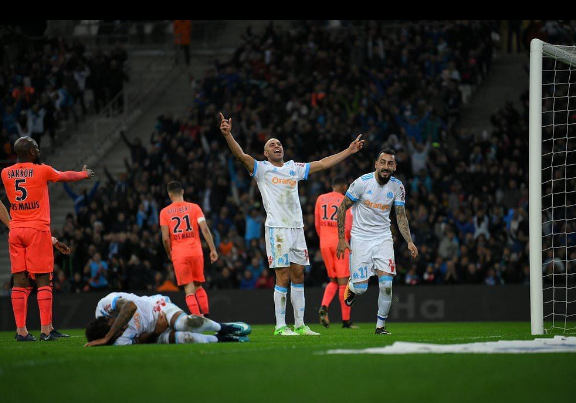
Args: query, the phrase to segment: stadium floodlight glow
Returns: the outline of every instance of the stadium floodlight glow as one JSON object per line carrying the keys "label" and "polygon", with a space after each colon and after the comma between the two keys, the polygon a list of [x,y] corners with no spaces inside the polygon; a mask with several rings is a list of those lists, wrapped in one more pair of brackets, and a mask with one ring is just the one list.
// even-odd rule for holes
{"label": "stadium floodlight glow", "polygon": [[576,105],[576,94],[571,87],[576,84],[576,46],[566,46],[552,45],[534,38],[531,42],[530,56],[529,137],[529,203],[531,334],[536,335],[549,331],[568,333],[576,332],[574,321],[576,317]]}

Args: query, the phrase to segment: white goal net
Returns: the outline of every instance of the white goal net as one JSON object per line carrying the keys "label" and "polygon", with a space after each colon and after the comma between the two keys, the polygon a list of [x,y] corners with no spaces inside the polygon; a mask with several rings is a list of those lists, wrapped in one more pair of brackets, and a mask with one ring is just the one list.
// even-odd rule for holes
{"label": "white goal net", "polygon": [[532,334],[555,333],[576,333],[576,46],[557,46],[534,40],[531,47],[530,76],[530,228],[531,302]]}

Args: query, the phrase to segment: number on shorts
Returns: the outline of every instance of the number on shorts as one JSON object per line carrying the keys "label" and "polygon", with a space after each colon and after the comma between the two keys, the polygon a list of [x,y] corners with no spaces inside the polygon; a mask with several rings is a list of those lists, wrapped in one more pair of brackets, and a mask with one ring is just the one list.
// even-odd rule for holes
{"label": "number on shorts", "polygon": [[21,185],[26,182],[26,179],[16,179],[15,182],[15,190],[21,192],[20,196],[16,196],[16,201],[20,202],[25,200],[27,197],[27,192],[26,188]]}
{"label": "number on shorts", "polygon": [[[177,216],[171,218],[172,220],[176,222],[173,231],[175,234],[184,232],[184,230],[180,229],[180,226],[182,222],[181,218]],[[190,221],[190,219],[188,215],[186,215],[182,217],[186,223],[186,227],[185,231],[188,232],[192,231],[192,227]]]}
{"label": "number on shorts", "polygon": [[[333,209],[333,213],[331,216],[329,220],[336,220],[336,218],[337,212],[339,207],[336,205],[333,205],[329,206]],[[327,215],[328,215],[327,211],[328,207],[327,205],[322,205],[323,213],[323,220],[327,220],[328,219]]]}

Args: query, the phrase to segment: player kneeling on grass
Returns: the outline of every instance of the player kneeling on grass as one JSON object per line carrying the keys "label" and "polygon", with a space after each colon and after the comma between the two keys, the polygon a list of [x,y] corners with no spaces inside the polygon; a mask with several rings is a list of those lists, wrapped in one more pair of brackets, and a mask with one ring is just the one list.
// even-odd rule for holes
{"label": "player kneeling on grass", "polygon": [[[96,318],[87,325],[86,334],[88,342],[85,346],[145,344],[153,343],[164,344],[206,343],[223,342],[245,342],[250,340],[246,336],[251,332],[251,327],[244,322],[224,323],[219,323],[197,315],[187,315],[167,297],[162,295],[146,296],[138,296],[134,294],[114,292],[99,301],[96,310]],[[212,335],[201,334],[204,332],[216,332]]]}
{"label": "player kneeling on grass", "polygon": [[[337,258],[343,257],[346,249],[350,249],[350,277],[344,295],[346,305],[351,306],[356,295],[364,294],[367,290],[369,278],[374,275],[378,275],[379,285],[378,311],[377,315],[376,334],[390,334],[384,326],[392,303],[392,287],[393,277],[396,273],[394,259],[393,240],[390,225],[390,208],[394,205],[399,230],[406,242],[413,258],[418,255],[418,251],[412,240],[405,209],[405,190],[402,182],[392,176],[396,169],[395,151],[388,148],[379,153],[375,166],[375,171],[362,176],[354,181],[349,188],[339,208],[337,217],[339,242],[337,249]],[[353,220],[351,234],[351,245],[345,240],[345,222],[346,212],[352,206]]]}

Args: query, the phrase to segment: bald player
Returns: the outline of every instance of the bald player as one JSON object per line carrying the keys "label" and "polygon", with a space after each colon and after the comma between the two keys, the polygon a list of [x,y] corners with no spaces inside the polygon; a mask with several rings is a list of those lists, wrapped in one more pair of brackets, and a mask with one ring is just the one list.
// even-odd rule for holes
{"label": "bald player", "polygon": [[[308,252],[304,236],[302,212],[298,192],[298,182],[307,179],[310,174],[327,169],[341,162],[346,158],[362,149],[364,142],[359,135],[346,150],[311,163],[297,163],[292,160],[285,162],[283,146],[277,138],[270,138],[264,146],[265,161],[257,161],[251,156],[246,154],[232,136],[232,119],[225,119],[221,112],[221,131],[232,152],[248,170],[257,183],[262,197],[267,216],[265,224],[265,238],[269,267],[275,269],[276,281],[274,296],[276,323],[274,334],[282,336],[309,335],[320,335],[304,324],[305,299],[304,294],[304,266],[309,264]],[[293,331],[286,324],[285,319],[287,294],[289,284],[291,289],[291,302],[294,310],[295,324]]]}
{"label": "bald player", "polygon": [[28,333],[26,326],[28,276],[33,277],[38,287],[37,298],[40,313],[41,327],[40,341],[52,341],[58,338],[51,333],[52,311],[52,291],[50,283],[54,263],[52,238],[50,230],[50,212],[48,182],[70,182],[92,178],[95,173],[84,166],[81,172],[68,171],[60,172],[51,167],[40,163],[40,152],[37,142],[28,137],[21,137],[14,143],[14,150],[18,157],[19,162],[2,170],[1,177],[10,203],[11,217],[9,236],[9,248],[12,272],[14,277],[14,284],[11,295],[12,303],[17,329],[17,341],[35,341],[34,337]]}

